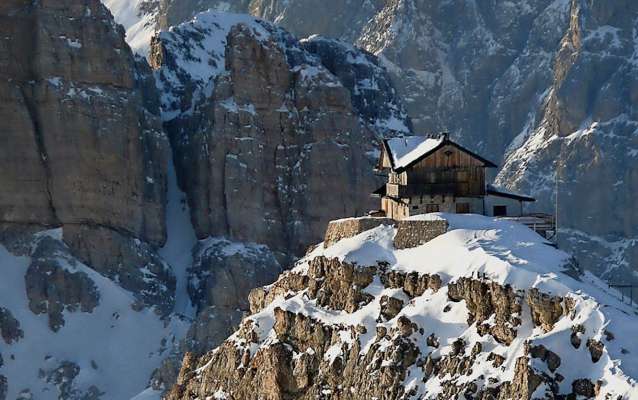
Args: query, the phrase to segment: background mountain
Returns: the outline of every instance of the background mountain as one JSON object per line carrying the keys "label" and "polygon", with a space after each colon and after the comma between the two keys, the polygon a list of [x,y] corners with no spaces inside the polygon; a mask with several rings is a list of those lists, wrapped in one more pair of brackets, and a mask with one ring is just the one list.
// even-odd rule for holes
{"label": "background mountain", "polygon": [[197,12],[209,8],[249,13],[274,22],[300,37],[318,34],[348,42],[379,56],[392,78],[392,83],[417,132],[448,131],[461,141],[502,165],[495,180],[500,185],[532,194],[539,200],[531,209],[553,213],[555,206],[555,173],[560,170],[559,205],[560,245],[576,253],[581,264],[611,282],[631,281],[637,283],[637,213],[633,205],[636,181],[637,127],[638,5],[628,0],[593,2],[582,0],[453,1],[435,2],[414,0],[368,1],[255,0],[230,2],[216,0],[187,2],[161,1],[154,10],[159,28],[189,18]]}

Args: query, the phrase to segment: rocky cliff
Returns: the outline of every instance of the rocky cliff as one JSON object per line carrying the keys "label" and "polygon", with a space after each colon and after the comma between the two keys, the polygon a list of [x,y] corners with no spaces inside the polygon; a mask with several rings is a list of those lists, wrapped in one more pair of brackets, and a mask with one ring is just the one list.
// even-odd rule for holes
{"label": "rocky cliff", "polygon": [[200,358],[187,354],[176,384],[167,398],[171,400],[201,398],[245,399],[465,399],[630,398],[638,397],[637,365],[631,354],[638,350],[629,333],[637,318],[633,310],[619,301],[600,279],[576,270],[567,254],[553,248],[525,227],[484,217],[443,215],[451,224],[448,232],[423,245],[398,251],[391,245],[395,230],[392,225],[382,225],[326,247],[319,246],[271,285],[253,291],[249,297],[252,313],[229,339]]}
{"label": "rocky cliff", "polygon": [[281,260],[302,253],[307,245],[320,238],[329,220],[350,214],[361,215],[375,206],[368,195],[378,181],[371,172],[379,136],[390,130],[409,131],[409,121],[398,103],[386,72],[372,55],[336,41],[314,38],[300,42],[286,32],[268,23],[243,15],[209,12],[159,35],[153,42],[150,56],[161,92],[164,123],[173,144],[180,181],[188,197],[193,223],[199,238],[224,235],[237,240],[266,244]]}
{"label": "rocky cliff", "polygon": [[157,103],[144,89],[144,75],[151,73],[143,61],[136,60],[124,40],[123,32],[114,24],[108,11],[98,1],[38,3],[33,4],[20,1],[3,2],[1,11],[3,45],[0,53],[3,135],[4,144],[0,150],[0,166],[4,172],[0,178],[4,193],[0,200],[0,222],[35,224],[46,226],[101,226],[126,235],[138,237],[154,244],[162,244],[165,239],[165,173],[168,145],[157,116]]}
{"label": "rocky cliff", "polygon": [[[142,390],[164,353],[162,341],[179,331],[181,322],[171,317],[175,306],[176,280],[174,271],[156,252],[166,241],[166,203],[169,142],[162,130],[157,93],[150,68],[145,60],[135,57],[124,39],[124,32],[100,1],[4,1],[0,7],[0,137],[0,184],[3,189],[0,198],[0,255],[2,270],[0,290],[2,346],[0,360],[0,398],[58,398],[71,399],[124,398]],[[154,331],[144,340],[136,332],[140,327]],[[126,355],[109,352],[108,348],[124,348]],[[133,357],[138,365],[125,365],[124,357]],[[125,376],[130,378],[126,383],[114,384]]]}

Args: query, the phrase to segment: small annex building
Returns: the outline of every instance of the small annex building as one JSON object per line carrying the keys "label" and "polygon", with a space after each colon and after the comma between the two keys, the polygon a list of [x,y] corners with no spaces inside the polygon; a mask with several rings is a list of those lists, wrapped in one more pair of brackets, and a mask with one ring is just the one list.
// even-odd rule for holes
{"label": "small annex building", "polygon": [[384,140],[376,169],[387,175],[387,183],[375,191],[373,195],[381,198],[381,210],[378,214],[398,220],[415,215],[436,212],[459,213],[471,213],[501,217],[520,217],[524,215],[524,203],[536,201],[532,197],[505,190],[486,183],[486,168],[496,168],[496,164],[486,159],[449,139],[447,133],[427,136],[404,136]]}

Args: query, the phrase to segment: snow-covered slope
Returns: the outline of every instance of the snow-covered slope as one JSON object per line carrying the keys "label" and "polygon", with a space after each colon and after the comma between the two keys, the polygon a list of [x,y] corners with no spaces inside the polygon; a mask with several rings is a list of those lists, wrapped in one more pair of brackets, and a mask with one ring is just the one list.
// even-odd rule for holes
{"label": "snow-covered slope", "polygon": [[147,55],[150,47],[150,40],[157,31],[158,27],[159,5],[157,1],[147,0],[102,0],[103,4],[111,11],[116,22],[120,24],[124,27],[126,34],[126,39],[132,50],[138,54],[145,56]]}
{"label": "snow-covered slope", "polygon": [[638,398],[638,344],[631,335],[638,325],[637,310],[619,301],[619,295],[589,273],[580,274],[567,255],[524,226],[487,217],[468,215],[430,214],[419,219],[443,218],[449,221],[449,231],[423,245],[402,250],[392,247],[396,228],[386,224],[326,247],[319,245],[274,284],[251,292],[251,306],[256,313],[244,320],[240,329],[226,343],[197,360],[186,359],[182,372],[187,381],[173,389],[170,399],[206,398],[256,399],[266,394],[294,398],[369,399],[378,396],[389,399],[472,398],[549,398],[570,394],[603,398]]}
{"label": "snow-covered slope", "polygon": [[[7,377],[7,399],[127,399],[146,388],[152,372],[166,355],[172,341],[185,335],[188,324],[177,318],[162,319],[152,308],[134,309],[135,295],[81,263],[69,254],[61,240],[62,230],[58,229],[35,234],[26,246],[35,249],[44,245],[58,249],[39,261],[74,276],[86,276],[90,285],[94,285],[98,298],[97,305],[91,311],[82,309],[83,303],[70,303],[63,312],[64,325],[58,330],[52,332],[47,323],[47,314],[34,314],[32,305],[36,298],[27,294],[34,293],[36,283],[26,277],[33,268],[33,253],[17,257],[0,244],[0,264],[3,268],[0,283],[0,304],[17,322],[21,333],[8,343],[0,340],[0,350],[4,363],[0,369],[0,374]],[[64,289],[70,297],[81,288],[73,287],[71,279],[65,282],[53,281],[47,284],[47,291],[53,299],[55,292]]]}

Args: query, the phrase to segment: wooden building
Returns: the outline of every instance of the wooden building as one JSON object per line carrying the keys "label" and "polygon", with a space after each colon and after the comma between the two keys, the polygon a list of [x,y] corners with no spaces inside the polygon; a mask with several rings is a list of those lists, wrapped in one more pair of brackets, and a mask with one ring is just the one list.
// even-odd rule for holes
{"label": "wooden building", "polygon": [[401,219],[413,215],[435,212],[462,213],[473,213],[491,216],[510,217],[518,217],[523,215],[523,203],[536,200],[530,197],[514,193],[486,184],[486,169],[497,167],[494,163],[474,153],[449,139],[446,134],[432,136],[406,136],[384,140],[377,168],[387,174],[387,183],[372,194],[381,197],[381,214],[394,219]]}

